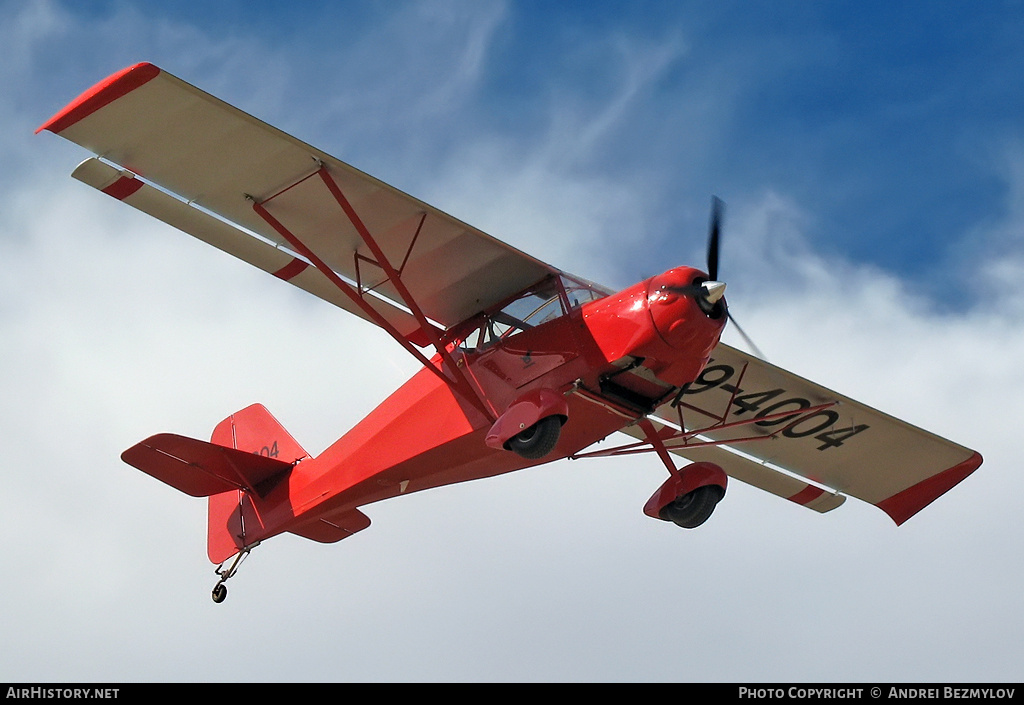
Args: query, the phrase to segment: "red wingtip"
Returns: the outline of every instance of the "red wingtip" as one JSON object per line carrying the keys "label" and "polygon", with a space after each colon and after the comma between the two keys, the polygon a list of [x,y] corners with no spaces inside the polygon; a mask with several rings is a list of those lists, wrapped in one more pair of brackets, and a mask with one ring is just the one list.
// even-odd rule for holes
{"label": "red wingtip", "polygon": [[888,514],[898,526],[902,524],[975,471],[983,462],[982,456],[975,451],[972,456],[963,462],[927,479],[880,502],[876,505]]}
{"label": "red wingtip", "polygon": [[57,134],[65,129],[156,77],[162,71],[157,67],[145,61],[126,68],[98,83],[78,97],[36,130],[36,134],[46,129]]}

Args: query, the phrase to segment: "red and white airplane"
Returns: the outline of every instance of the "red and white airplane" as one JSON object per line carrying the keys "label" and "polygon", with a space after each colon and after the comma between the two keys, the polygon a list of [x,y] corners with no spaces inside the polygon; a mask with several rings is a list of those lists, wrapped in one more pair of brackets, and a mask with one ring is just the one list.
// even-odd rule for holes
{"label": "red and white airplane", "polygon": [[[192,496],[209,497],[208,556],[218,567],[213,599],[220,603],[241,559],[260,542],[285,531],[329,544],[369,527],[364,505],[428,488],[496,475],[559,459],[654,452],[669,474],[642,510],[648,515],[690,529],[705,522],[724,495],[730,476],[819,512],[831,511],[851,496],[878,506],[900,525],[973,472],[983,461],[978,453],[872,409],[720,342],[729,314],[717,274],[720,204],[713,205],[706,272],[679,266],[616,293],[554,268],[246,114],[148,63],[139,63],[98,83],[41,126],[95,153],[74,171],[73,177],[380,327],[422,364],[422,369],[355,427],[314,458],[259,404],[235,412],[215,427],[210,442],[169,434],[154,435],[123,452],[124,461]],[[613,447],[590,448],[618,432],[631,436]],[[691,463],[678,469],[673,454]]]}

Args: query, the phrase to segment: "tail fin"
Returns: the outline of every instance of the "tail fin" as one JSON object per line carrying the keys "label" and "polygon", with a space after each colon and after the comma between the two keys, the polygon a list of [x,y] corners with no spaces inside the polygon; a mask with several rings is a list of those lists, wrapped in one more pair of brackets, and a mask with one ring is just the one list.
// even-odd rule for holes
{"label": "tail fin", "polygon": [[[219,423],[212,434],[211,443],[293,465],[300,460],[311,457],[261,404],[254,404],[233,414]],[[247,491],[234,490],[210,495],[208,518],[208,558],[215,564],[221,563],[251,543],[255,534],[263,535],[268,527],[264,526],[259,498]]]}
{"label": "tail fin", "polygon": [[275,459],[292,464],[310,456],[268,411],[260,404],[254,404],[233,414],[218,424],[213,433],[211,440],[214,444],[232,448]]}
{"label": "tail fin", "polygon": [[[252,543],[254,534],[269,536],[280,527],[275,524],[269,525],[265,522],[260,497],[248,492],[226,492],[210,496],[209,511],[208,554],[212,562],[220,563]],[[234,448],[292,464],[310,456],[262,405],[255,404],[230,416],[217,426],[212,437],[213,443]],[[288,529],[290,533],[322,543],[333,543],[348,537],[368,527],[371,519],[357,509],[350,508],[325,515],[316,515],[303,523]]]}

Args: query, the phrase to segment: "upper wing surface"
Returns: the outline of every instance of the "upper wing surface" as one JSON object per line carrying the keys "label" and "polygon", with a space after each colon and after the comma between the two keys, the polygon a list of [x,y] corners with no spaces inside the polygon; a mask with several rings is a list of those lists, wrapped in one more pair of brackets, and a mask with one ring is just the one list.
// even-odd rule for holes
{"label": "upper wing surface", "polygon": [[[753,462],[717,446],[681,447],[678,443],[672,451],[695,460],[712,460],[728,471],[735,465],[735,477],[802,503],[836,495],[814,490],[816,485],[866,501],[883,509],[898,525],[904,522],[977,469],[983,458],[976,452],[883,413],[724,344],[718,344],[706,369],[680,398],[684,425],[688,430],[703,429],[701,437],[739,450]],[[656,416],[679,424],[677,410],[662,406]],[[794,484],[784,479],[786,472],[806,479],[814,485]],[[782,483],[777,490],[765,484]]]}
{"label": "upper wing surface", "polygon": [[[372,291],[404,306],[400,293],[380,268],[358,231],[320,178],[309,178],[321,167],[326,169],[384,253],[427,318],[447,328],[524,289],[558,270],[264,123],[146,62],[128,68],[96,85],[39,128],[59,134],[166,191],[192,207],[198,206],[231,224],[240,236],[225,249],[247,260],[252,247],[240,237],[253,232],[267,242],[288,249],[285,239],[253,210],[253,200],[260,203],[336,273],[357,284],[361,291]],[[191,233],[191,216],[173,224]]]}

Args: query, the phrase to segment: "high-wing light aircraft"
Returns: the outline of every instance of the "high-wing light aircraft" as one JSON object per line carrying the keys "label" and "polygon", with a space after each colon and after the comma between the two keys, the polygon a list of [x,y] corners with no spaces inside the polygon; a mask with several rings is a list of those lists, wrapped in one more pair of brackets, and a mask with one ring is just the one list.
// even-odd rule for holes
{"label": "high-wing light aircraft", "polygon": [[[212,599],[221,602],[241,560],[259,543],[284,531],[329,544],[369,527],[363,506],[414,491],[496,475],[565,458],[655,453],[669,475],[642,509],[647,516],[691,529],[705,522],[724,495],[730,476],[821,513],[835,509],[848,495],[878,506],[899,525],[979,468],[980,454],[872,409],[720,342],[729,315],[718,270],[721,203],[713,200],[706,272],[681,265],[616,293],[550,266],[216,99],[151,64],[140,62],[98,83],[41,126],[98,154],[78,165],[73,177],[380,327],[422,364],[422,369],[349,432],[314,458],[258,403],[229,416],[214,428],[210,442],[165,433],[152,436],[123,452],[122,460],[189,495],[209,498],[208,555],[218,576]],[[591,449],[619,431],[632,438]],[[678,468],[673,454],[691,463]]]}

